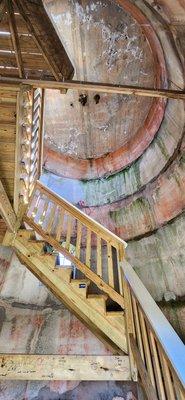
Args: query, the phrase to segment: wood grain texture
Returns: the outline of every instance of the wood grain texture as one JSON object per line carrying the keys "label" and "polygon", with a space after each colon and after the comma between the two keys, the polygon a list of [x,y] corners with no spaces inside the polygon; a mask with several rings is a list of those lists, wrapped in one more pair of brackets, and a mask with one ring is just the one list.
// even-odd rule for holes
{"label": "wood grain texture", "polygon": [[125,381],[130,380],[129,364],[129,360],[128,356],[87,356],[65,355],[67,356],[59,355],[30,355],[0,354],[0,380],[65,380],[100,381],[107,380]]}

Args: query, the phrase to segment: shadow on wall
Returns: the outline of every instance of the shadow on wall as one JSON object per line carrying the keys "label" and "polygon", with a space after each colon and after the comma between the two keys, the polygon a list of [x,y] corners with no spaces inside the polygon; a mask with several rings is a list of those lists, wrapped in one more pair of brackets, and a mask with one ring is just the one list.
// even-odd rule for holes
{"label": "shadow on wall", "polygon": [[138,400],[137,393],[136,383],[106,382],[80,382],[79,385],[72,390],[69,390],[68,392],[61,394],[59,392],[53,391],[49,387],[45,386],[40,389],[37,396],[29,400]]}

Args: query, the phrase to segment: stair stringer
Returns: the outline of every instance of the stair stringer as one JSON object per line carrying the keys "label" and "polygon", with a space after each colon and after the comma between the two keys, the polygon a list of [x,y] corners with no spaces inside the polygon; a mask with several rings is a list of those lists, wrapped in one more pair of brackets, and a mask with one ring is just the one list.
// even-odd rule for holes
{"label": "stair stringer", "polygon": [[53,272],[54,268],[54,261],[55,257],[48,255],[40,255],[41,247],[41,243],[33,243],[29,242],[28,238],[19,234],[20,230],[14,240],[13,245],[20,260],[55,296],[64,303],[64,305],[84,323],[98,338],[111,347],[112,350],[118,354],[128,354],[127,342],[125,328],[125,324],[123,324],[123,330],[122,333],[115,322],[111,319],[99,312],[87,300],[81,296],[74,290],[72,288],[70,284],[63,280]]}

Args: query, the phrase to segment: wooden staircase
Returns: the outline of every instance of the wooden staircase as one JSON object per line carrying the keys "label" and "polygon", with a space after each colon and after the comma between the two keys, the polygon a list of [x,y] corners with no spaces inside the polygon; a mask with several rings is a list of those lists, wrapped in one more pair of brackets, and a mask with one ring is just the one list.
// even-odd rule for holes
{"label": "wooden staircase", "polygon": [[57,255],[48,254],[44,254],[43,249],[44,242],[35,240],[35,235],[33,230],[26,230],[22,229],[18,231],[13,243],[19,258],[29,269],[32,273],[40,279],[66,306],[69,309],[81,320],[102,340],[114,351],[112,352],[119,354],[128,353],[125,326],[125,320],[124,311],[107,311],[106,304],[108,297],[106,294],[89,294],[88,289],[90,284],[90,280],[86,278],[78,279],[73,279],[72,276],[73,269],[72,267],[56,265]]}
{"label": "wooden staircase", "polygon": [[[6,235],[5,244],[13,245],[22,263],[60,300],[101,340],[108,346],[116,356],[122,358],[116,361],[124,363],[122,379],[126,380],[141,381],[148,400],[185,400],[185,371],[184,367],[185,351],[183,344],[154,301],[132,268],[124,259],[126,243],[66,201],[55,194],[39,182],[37,182],[33,192],[26,213],[22,219],[22,229]],[[29,360],[35,364],[41,362],[40,355],[32,360],[33,355],[27,355],[28,361],[23,357],[11,356],[11,360],[14,364],[14,375],[9,364],[9,359],[3,354],[3,362],[0,368],[1,376],[11,377],[20,379],[20,371],[23,377],[28,373],[32,373],[33,368],[29,366]],[[68,265],[58,265],[59,254],[69,261]],[[48,367],[46,355],[42,362]],[[4,374],[4,360],[8,372]],[[56,363],[61,362],[57,358]],[[43,375],[39,374],[40,380]]]}

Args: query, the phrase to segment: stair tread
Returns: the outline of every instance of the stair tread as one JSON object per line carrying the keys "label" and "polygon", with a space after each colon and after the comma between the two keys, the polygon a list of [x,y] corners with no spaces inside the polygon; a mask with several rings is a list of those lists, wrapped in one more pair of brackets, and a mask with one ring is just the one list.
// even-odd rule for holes
{"label": "stair tread", "polygon": [[106,312],[107,316],[115,317],[114,316],[118,317],[119,316],[124,316],[124,311],[108,311]]}
{"label": "stair tread", "polygon": [[108,295],[104,294],[88,294],[88,298],[91,299],[102,299],[107,300],[108,299]]}

